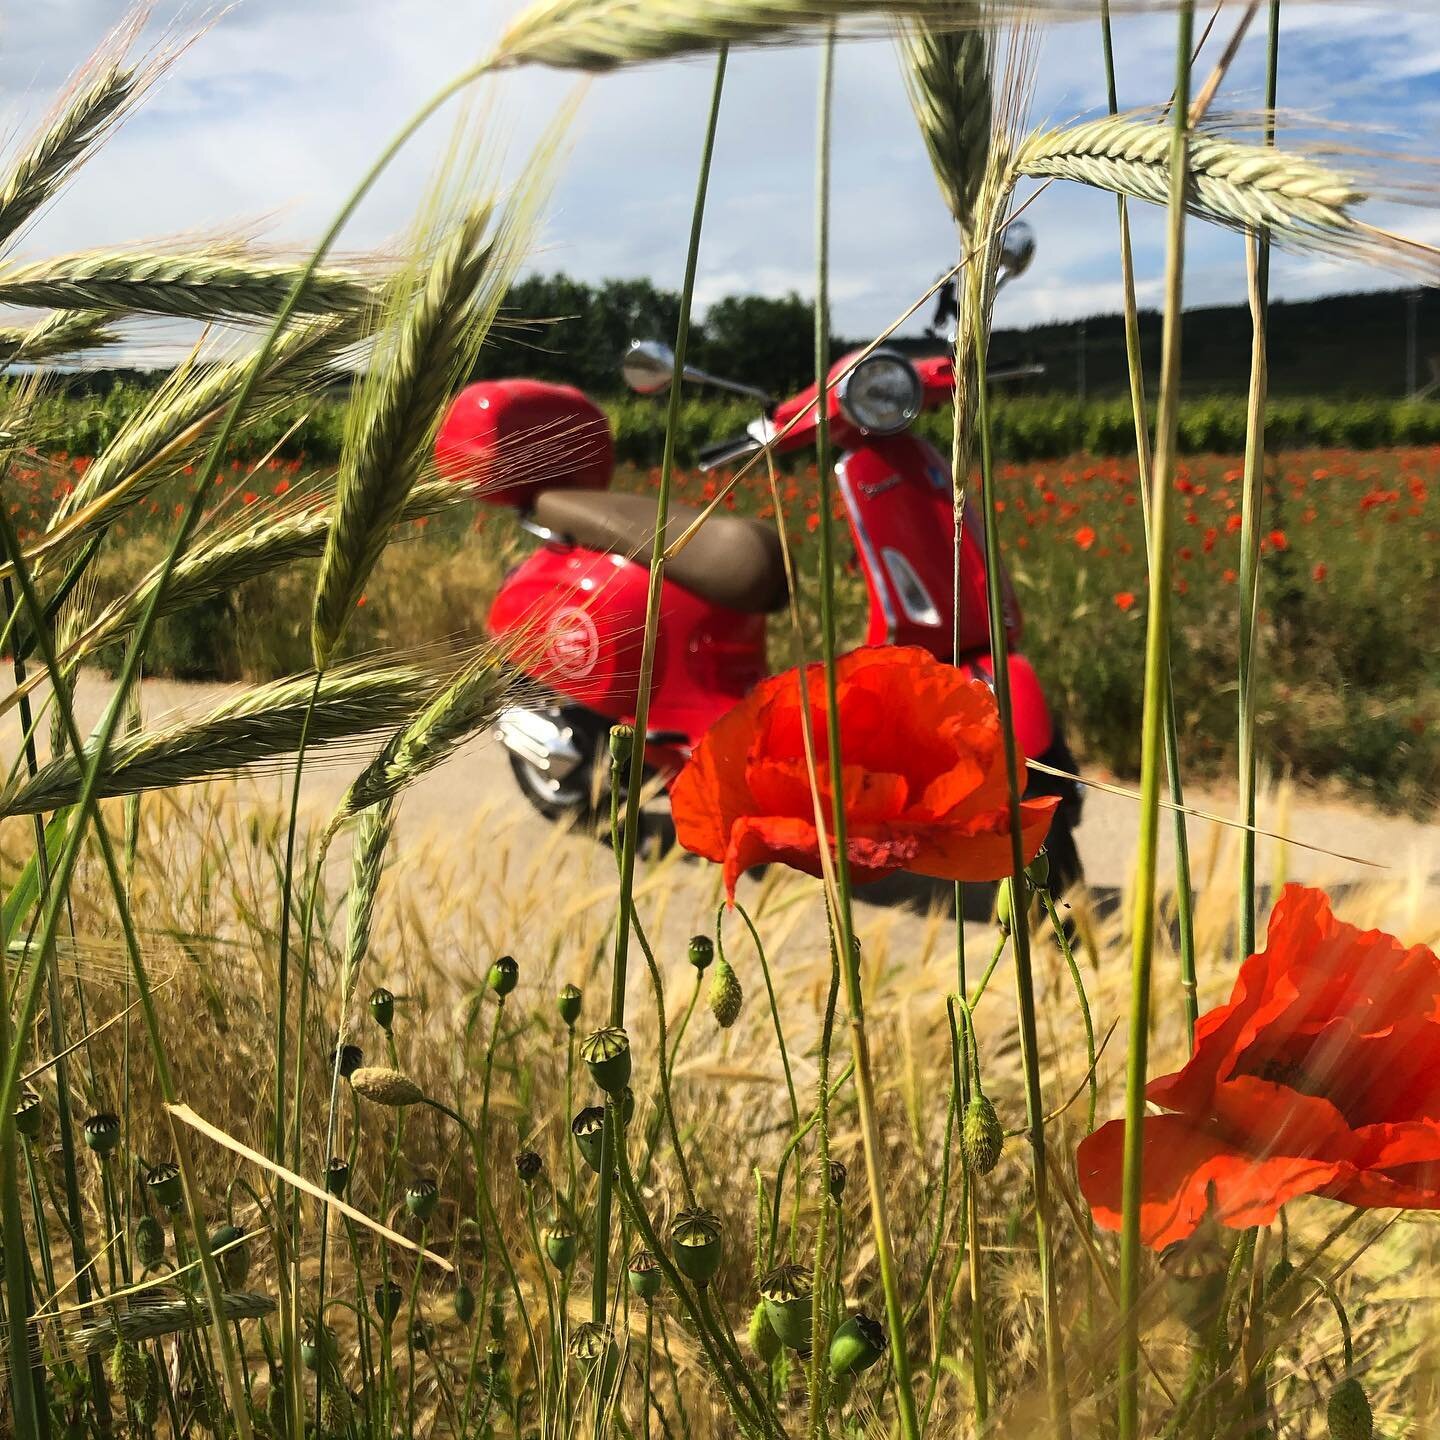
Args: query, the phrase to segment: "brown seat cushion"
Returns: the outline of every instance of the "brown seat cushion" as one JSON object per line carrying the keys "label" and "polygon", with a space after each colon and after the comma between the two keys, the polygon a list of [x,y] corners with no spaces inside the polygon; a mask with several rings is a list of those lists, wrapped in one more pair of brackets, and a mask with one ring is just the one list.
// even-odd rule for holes
{"label": "brown seat cushion", "polygon": [[[722,513],[709,517],[681,552],[666,564],[667,578],[716,604],[745,613],[769,613],[784,607],[787,597],[782,551],[773,527],[751,518]],[[538,496],[534,513],[538,524],[583,546],[648,562],[656,517],[656,501],[642,495],[553,489]],[[693,507],[671,504],[665,543],[678,538],[702,513]]]}

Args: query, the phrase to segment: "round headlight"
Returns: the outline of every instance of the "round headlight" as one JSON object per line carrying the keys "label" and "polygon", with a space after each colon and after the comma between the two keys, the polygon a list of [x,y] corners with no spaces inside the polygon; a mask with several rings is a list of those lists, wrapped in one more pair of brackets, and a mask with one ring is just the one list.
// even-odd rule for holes
{"label": "round headlight", "polygon": [[839,385],[837,397],[841,409],[850,421],[864,431],[884,435],[895,434],[909,427],[920,413],[923,395],[922,382],[913,365],[904,356],[880,349],[856,365]]}

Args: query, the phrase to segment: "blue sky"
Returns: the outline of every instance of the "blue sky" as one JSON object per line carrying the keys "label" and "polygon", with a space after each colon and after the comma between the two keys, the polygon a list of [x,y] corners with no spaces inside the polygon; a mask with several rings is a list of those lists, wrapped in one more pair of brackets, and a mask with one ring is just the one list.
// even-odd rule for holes
{"label": "blue sky", "polygon": [[[35,254],[262,222],[268,239],[298,248],[315,236],[381,145],[413,108],[456,70],[484,52],[519,0],[241,0],[186,52],[146,104],[23,239],[20,254]],[[678,284],[710,74],[708,60],[659,65],[588,81],[533,266],[591,278],[643,275]],[[893,44],[872,40],[842,46],[837,83],[833,282],[836,327],[857,337],[883,327],[950,262],[954,242],[911,117]],[[808,291],[813,277],[812,196],[816,49],[738,53],[731,62],[702,261],[701,302],[735,291]],[[1309,4],[1286,0],[1281,102],[1304,125],[1344,123],[1346,144],[1423,154],[1440,130],[1440,27],[1433,4]],[[1007,326],[1117,309],[1114,201],[1074,186],[1055,186],[1029,213],[1040,242],[1034,270],[1006,293],[997,320]],[[118,14],[111,0],[11,4],[0,10],[0,82],[6,134],[23,135]],[[1103,105],[1098,25],[1081,20],[1050,28],[1039,50],[1031,120],[1067,120]],[[401,233],[448,128],[442,121],[420,137],[360,213],[345,242],[360,251]],[[1117,20],[1122,104],[1163,102],[1172,78],[1173,19],[1153,14]],[[508,76],[495,89],[496,132],[516,165],[575,83],[570,77],[531,71]],[[1194,226],[1186,281],[1191,304],[1243,299],[1243,260],[1236,236]],[[1381,272],[1289,256],[1276,267],[1276,293],[1289,297],[1398,283]],[[1216,108],[1250,111],[1262,101],[1263,33],[1257,24],[1228,79]],[[1142,301],[1155,298],[1163,261],[1156,212],[1141,209],[1135,222]],[[1440,222],[1429,195],[1423,207],[1376,203],[1369,218],[1440,245]],[[155,29],[198,11],[157,0]],[[1230,0],[1216,33],[1225,37],[1243,6]]]}

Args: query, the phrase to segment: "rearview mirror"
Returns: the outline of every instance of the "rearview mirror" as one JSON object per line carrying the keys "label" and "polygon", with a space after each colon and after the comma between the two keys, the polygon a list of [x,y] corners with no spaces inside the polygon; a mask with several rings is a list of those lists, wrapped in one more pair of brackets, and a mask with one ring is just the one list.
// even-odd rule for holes
{"label": "rearview mirror", "polygon": [[624,380],[631,390],[642,395],[652,395],[665,391],[673,383],[675,364],[674,352],[661,342],[650,340],[635,340],[622,360],[621,369]]}

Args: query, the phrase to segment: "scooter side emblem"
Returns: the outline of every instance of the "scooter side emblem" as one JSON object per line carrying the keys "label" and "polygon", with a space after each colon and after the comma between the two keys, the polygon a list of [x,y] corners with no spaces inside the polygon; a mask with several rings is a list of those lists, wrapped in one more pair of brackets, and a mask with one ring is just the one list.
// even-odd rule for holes
{"label": "scooter side emblem", "polygon": [[586,609],[574,605],[553,611],[547,630],[544,662],[559,677],[577,680],[585,679],[594,671],[600,656],[599,636],[594,621]]}

